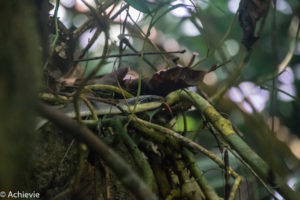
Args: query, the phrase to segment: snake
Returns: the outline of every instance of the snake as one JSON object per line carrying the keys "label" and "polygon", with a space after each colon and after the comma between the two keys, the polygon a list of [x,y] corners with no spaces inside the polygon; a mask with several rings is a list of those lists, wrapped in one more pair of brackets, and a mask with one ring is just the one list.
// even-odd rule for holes
{"label": "snake", "polygon": [[[160,107],[164,101],[165,101],[163,97],[155,95],[140,95],[142,96],[125,99],[118,99],[118,104],[111,104],[103,102],[96,101],[94,100],[90,100],[91,104],[92,104],[97,115],[106,115],[111,114],[113,115],[127,113],[133,113],[131,112],[137,113],[144,112],[149,110],[153,110]],[[70,103],[62,107],[57,108],[57,106],[53,106],[54,109],[57,109],[66,115],[71,118],[75,118],[76,116],[73,103]],[[79,112],[81,117],[87,117],[92,115],[92,113],[88,106],[83,102],[81,102]],[[44,126],[48,121],[48,120],[41,117],[38,117],[36,125],[36,130],[37,130]]]}

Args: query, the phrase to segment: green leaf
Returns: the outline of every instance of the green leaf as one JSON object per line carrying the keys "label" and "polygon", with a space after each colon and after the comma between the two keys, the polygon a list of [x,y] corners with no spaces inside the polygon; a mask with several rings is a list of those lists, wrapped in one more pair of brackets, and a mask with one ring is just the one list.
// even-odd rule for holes
{"label": "green leaf", "polygon": [[152,119],[155,114],[159,111],[160,111],[160,108],[150,111],[147,111],[146,113],[149,117],[149,121],[152,122]]}
{"label": "green leaf", "polygon": [[141,12],[149,14],[151,12],[148,6],[146,5],[144,1],[138,0],[124,0],[124,1],[137,10]]}

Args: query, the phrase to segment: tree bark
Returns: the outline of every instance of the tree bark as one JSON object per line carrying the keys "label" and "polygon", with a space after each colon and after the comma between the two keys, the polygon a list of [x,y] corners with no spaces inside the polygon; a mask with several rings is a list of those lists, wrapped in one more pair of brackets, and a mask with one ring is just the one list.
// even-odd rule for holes
{"label": "tree bark", "polygon": [[0,70],[0,149],[0,186],[1,190],[6,192],[11,191],[26,190],[30,190],[30,186],[26,185],[28,173],[31,163],[30,159],[32,151],[32,144],[34,133],[35,108],[37,97],[37,88],[39,81],[39,67],[41,68],[39,36],[36,26],[35,4],[34,0],[27,1],[19,0],[0,1],[0,38],[1,42],[0,49],[0,61],[1,65]]}

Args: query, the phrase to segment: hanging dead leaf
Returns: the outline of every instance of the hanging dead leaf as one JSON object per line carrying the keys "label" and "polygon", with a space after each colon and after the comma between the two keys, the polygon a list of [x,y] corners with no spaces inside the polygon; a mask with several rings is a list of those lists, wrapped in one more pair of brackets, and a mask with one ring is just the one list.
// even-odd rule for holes
{"label": "hanging dead leaf", "polygon": [[[69,31],[62,22],[58,19],[57,23],[58,21],[59,36],[50,58],[47,67],[47,71],[49,75],[50,76],[56,80],[57,80],[67,74],[73,68],[77,66],[73,66],[73,55],[75,50],[76,44],[75,40],[74,40],[72,32]],[[49,29],[53,37],[56,33],[56,30],[55,21],[54,17],[50,17],[49,22]]]}
{"label": "hanging dead leaf", "polygon": [[263,14],[267,11],[268,5],[270,1],[268,0],[241,0],[240,4],[239,5],[239,18],[240,26],[242,27],[243,31],[243,37],[242,42],[247,49],[248,50],[250,50],[252,46],[258,38],[258,37],[255,36],[255,30],[257,21],[258,21]]}

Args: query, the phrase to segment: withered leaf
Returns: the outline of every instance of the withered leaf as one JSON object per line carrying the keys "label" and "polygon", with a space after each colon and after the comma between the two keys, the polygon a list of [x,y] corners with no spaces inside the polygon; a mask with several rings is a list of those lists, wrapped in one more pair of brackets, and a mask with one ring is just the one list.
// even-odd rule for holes
{"label": "withered leaf", "polygon": [[[155,74],[150,78],[142,78],[142,85],[141,94],[152,94],[164,96],[173,91],[191,86],[195,86],[201,83],[205,75],[209,72],[213,71],[218,67],[214,66],[207,71],[199,70],[194,70],[189,67],[181,67],[177,66],[165,71],[161,71]],[[136,92],[138,84],[138,80],[130,80],[125,82],[125,87],[131,92]]]}
{"label": "withered leaf", "polygon": [[[57,80],[67,74],[70,70],[76,66],[73,66],[73,55],[75,50],[76,44],[72,34],[58,18],[58,22],[59,36],[48,64],[47,69],[48,72],[51,77]],[[49,29],[51,34],[55,35],[56,31],[56,29],[54,17],[50,17],[49,22]]]}
{"label": "withered leaf", "polygon": [[241,0],[240,4],[239,5],[239,18],[240,26],[242,27],[243,31],[243,37],[242,42],[247,49],[248,50],[250,50],[252,46],[258,38],[258,37],[255,36],[255,32],[256,24],[257,22],[260,18],[266,11],[268,7],[268,5],[270,1],[268,0]]}

